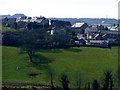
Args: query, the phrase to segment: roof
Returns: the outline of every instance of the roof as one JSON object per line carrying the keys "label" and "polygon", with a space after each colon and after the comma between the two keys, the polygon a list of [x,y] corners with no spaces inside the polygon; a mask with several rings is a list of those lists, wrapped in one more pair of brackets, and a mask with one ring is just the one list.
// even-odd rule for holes
{"label": "roof", "polygon": [[80,27],[84,25],[86,23],[83,22],[81,23],[76,23],[71,26],[73,27]]}
{"label": "roof", "polygon": [[51,20],[51,25],[54,26],[63,26],[61,27],[66,26],[67,26],[71,27],[71,23],[69,21],[65,21],[55,20]]}

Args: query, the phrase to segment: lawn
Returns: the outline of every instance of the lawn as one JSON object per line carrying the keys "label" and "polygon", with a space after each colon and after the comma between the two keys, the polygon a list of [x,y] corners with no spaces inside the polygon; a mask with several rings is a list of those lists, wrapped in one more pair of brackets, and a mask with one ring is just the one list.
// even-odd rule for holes
{"label": "lawn", "polygon": [[[118,49],[117,47],[113,47],[110,49],[99,48],[85,47],[78,47],[66,49],[59,49],[45,50],[41,50],[35,54],[38,54],[34,60],[35,64],[29,63],[28,59],[27,54],[20,53],[20,51],[18,48],[12,47],[7,47],[3,46],[3,53],[2,57],[3,73],[3,82],[24,82],[35,83],[46,84],[50,84],[49,72],[51,71],[54,73],[55,85],[59,86],[60,84],[60,77],[61,73],[65,73],[67,74],[70,81],[70,85],[72,88],[75,84],[75,81],[78,74],[82,79],[82,81],[83,85],[89,81],[92,82],[92,80],[96,79],[100,81],[98,82],[101,82],[103,77],[103,73],[107,70],[112,70],[113,73],[116,78],[117,73],[118,63]],[[32,77],[27,74],[32,72],[34,73],[38,73],[38,75],[33,77]]]}

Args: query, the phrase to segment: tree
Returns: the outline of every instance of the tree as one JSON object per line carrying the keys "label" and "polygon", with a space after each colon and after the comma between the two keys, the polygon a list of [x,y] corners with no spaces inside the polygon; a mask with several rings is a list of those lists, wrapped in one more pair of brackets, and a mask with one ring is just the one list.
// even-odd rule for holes
{"label": "tree", "polygon": [[18,27],[17,22],[15,22],[12,27],[15,29],[19,28]]}
{"label": "tree", "polygon": [[53,81],[53,73],[51,71],[51,90],[55,90],[54,84]]}
{"label": "tree", "polygon": [[2,41],[2,45],[9,46],[13,46],[18,47],[22,44],[21,41],[21,34],[20,36],[21,32],[19,31],[13,31],[15,32],[11,31],[10,32],[6,32],[3,36]]}
{"label": "tree", "polygon": [[54,33],[52,37],[53,46],[56,47],[64,48],[65,47],[69,47],[70,45],[71,37],[70,33],[69,33],[67,28],[61,28],[63,29],[58,29],[54,30]]}
{"label": "tree", "polygon": [[97,80],[94,80],[92,86],[93,90],[98,90],[98,89],[100,86]]}
{"label": "tree", "polygon": [[33,28],[33,23],[31,22],[27,24],[27,26],[28,30],[32,30]]}
{"label": "tree", "polygon": [[28,54],[29,60],[31,63],[33,61],[33,57],[36,49],[37,39],[37,34],[31,31],[24,31],[24,32],[21,38],[22,44],[20,47],[22,51]]}
{"label": "tree", "polygon": [[18,21],[20,22],[17,22],[17,28],[20,29],[22,28],[23,30],[27,27],[27,23],[22,21]]}
{"label": "tree", "polygon": [[112,72],[110,71],[106,71],[104,74],[105,78],[103,84],[104,82],[103,86],[103,90],[108,90],[110,88],[112,90],[113,86],[113,85]]}
{"label": "tree", "polygon": [[3,45],[9,46],[13,46],[20,47],[21,51],[22,51],[28,54],[29,58],[29,60],[31,63],[34,55],[34,51],[36,50],[37,38],[38,40],[37,36],[38,34],[34,32],[30,31],[26,31],[24,30],[22,31],[9,32],[5,33],[5,35],[3,37]]}
{"label": "tree", "polygon": [[113,80],[114,79],[110,78],[110,90],[113,90],[114,82],[113,84]]}
{"label": "tree", "polygon": [[54,81],[54,71],[49,67],[48,66],[47,71],[48,79],[50,79],[51,89],[49,90],[55,90]]}
{"label": "tree", "polygon": [[45,37],[46,33],[45,29],[41,29],[39,30],[35,30],[27,31],[23,31],[23,35],[22,33],[21,38],[22,43],[21,47],[20,47],[22,51],[28,54],[29,60],[31,63],[33,60],[33,58],[36,50],[37,51],[39,49],[43,48],[45,45]]}
{"label": "tree", "polygon": [[61,81],[63,88],[63,90],[69,90],[69,82],[68,78],[66,74],[62,74],[61,77]]}

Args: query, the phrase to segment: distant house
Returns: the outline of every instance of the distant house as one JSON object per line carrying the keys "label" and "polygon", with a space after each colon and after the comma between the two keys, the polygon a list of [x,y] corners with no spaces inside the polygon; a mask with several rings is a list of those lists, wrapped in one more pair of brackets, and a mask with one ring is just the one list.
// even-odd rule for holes
{"label": "distant house", "polygon": [[85,30],[88,26],[88,24],[83,22],[78,22],[80,23],[76,23],[72,25],[72,29],[75,30],[76,33],[80,34],[84,34],[85,32]]}
{"label": "distant house", "polygon": [[2,25],[8,27],[12,27],[16,20],[16,18],[7,18],[7,20],[5,19],[2,20]]}
{"label": "distant house", "polygon": [[83,22],[78,22],[74,24],[73,24],[71,28],[72,32],[74,32],[74,33],[78,38],[79,39],[85,39],[84,34],[85,36],[85,30],[88,26],[88,24]]}
{"label": "distant house", "polygon": [[87,26],[89,27],[85,28],[85,34],[90,34],[98,32],[97,26],[96,28],[95,26],[90,27],[92,26]]}
{"label": "distant house", "polygon": [[110,44],[114,45],[118,45],[119,44],[120,32],[119,32],[117,27],[115,31],[115,29],[113,30],[100,30],[94,29],[90,27],[87,27],[85,30],[86,39],[89,40],[105,40],[109,41]]}
{"label": "distant house", "polygon": [[71,23],[69,21],[65,21],[55,20],[51,20],[51,26],[54,27],[71,27]]}
{"label": "distant house", "polygon": [[69,21],[65,21],[55,20],[51,20],[50,24],[51,26],[51,34],[52,36],[55,32],[66,33],[66,28],[71,28],[71,23]]}
{"label": "distant house", "polygon": [[106,35],[102,38],[105,40],[111,41],[109,42],[113,45],[120,45],[120,31],[115,30],[111,30],[109,31],[105,31],[100,33],[105,33]]}
{"label": "distant house", "polygon": [[35,22],[40,23],[44,25],[49,24],[49,20],[47,18],[40,16],[42,17],[32,17],[34,18],[24,16],[22,17],[20,17],[16,19],[16,22],[21,22],[19,21],[26,22]]}
{"label": "distant house", "polygon": [[[33,17],[29,17],[23,16],[25,17],[20,17],[16,19],[16,21],[17,23],[22,22],[28,23],[27,29],[28,27],[31,27],[31,23],[33,23],[32,28],[34,27],[34,29],[40,27],[38,28],[49,27],[49,20],[47,18],[40,16],[42,17],[35,17],[31,18]],[[30,29],[31,28],[29,28],[29,29]]]}
{"label": "distant house", "polygon": [[85,29],[85,31],[86,39],[97,40],[103,40],[103,38],[108,34],[106,33],[111,31],[109,30],[108,29],[108,28],[102,25],[92,25],[88,27]]}
{"label": "distant house", "polygon": [[66,33],[66,29],[61,27],[60,28],[56,27],[52,27],[51,31],[51,35],[53,35],[55,33]]}
{"label": "distant house", "polygon": [[118,31],[119,25],[114,25],[116,26],[113,26],[109,29],[113,31]]}
{"label": "distant house", "polygon": [[18,18],[17,17],[16,22],[20,22],[20,21],[24,22],[28,22],[28,20],[26,16],[23,16]]}

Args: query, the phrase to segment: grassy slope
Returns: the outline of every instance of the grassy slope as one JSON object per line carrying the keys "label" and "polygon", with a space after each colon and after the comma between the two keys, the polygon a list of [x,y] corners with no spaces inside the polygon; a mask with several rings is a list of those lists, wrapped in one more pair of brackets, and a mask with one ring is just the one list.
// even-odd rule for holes
{"label": "grassy slope", "polygon": [[13,31],[15,30],[9,27],[2,27],[2,32]]}
{"label": "grassy slope", "polygon": [[[112,49],[92,48],[88,47],[75,48],[67,49],[62,49],[46,50],[42,50],[37,54],[41,55],[39,57],[42,64],[34,65],[29,63],[28,60],[27,55],[25,54],[19,54],[19,50],[17,48],[11,47],[3,47],[3,81],[8,82],[27,82],[49,84],[49,79],[47,71],[53,70],[55,74],[55,81],[57,84],[58,86],[59,82],[59,78],[61,74],[62,73],[64,72],[68,74],[70,81],[71,86],[75,84],[75,76],[79,73],[80,73],[83,81],[85,83],[90,80],[96,79],[101,80],[102,75],[103,77],[103,72],[107,69],[111,69],[115,74],[117,71],[117,64],[118,60],[117,58],[118,56],[117,47],[113,47]],[[40,73],[38,76],[34,77],[30,77],[26,74],[30,72],[36,72]],[[19,71],[18,69],[17,71],[17,67],[20,67]],[[38,59],[37,61],[39,61]]]}

